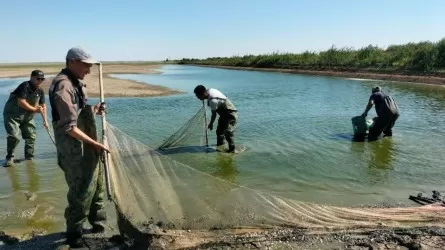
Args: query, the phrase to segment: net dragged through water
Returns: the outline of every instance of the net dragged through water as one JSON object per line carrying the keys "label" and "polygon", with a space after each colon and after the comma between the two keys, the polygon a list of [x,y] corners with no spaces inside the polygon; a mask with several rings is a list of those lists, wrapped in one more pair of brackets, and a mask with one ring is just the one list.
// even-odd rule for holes
{"label": "net dragged through water", "polygon": [[[150,225],[156,225],[163,230],[196,230],[200,232],[217,229],[228,230],[243,228],[269,229],[274,228],[303,228],[316,230],[323,229],[350,229],[384,227],[441,226],[445,218],[444,206],[430,206],[403,208],[349,208],[303,202],[280,197],[231,183],[200,171],[174,160],[130,137],[111,124],[107,124],[106,137],[111,152],[109,166],[111,186],[115,203],[122,216],[134,227],[142,232]],[[193,135],[188,137],[182,135],[194,130],[198,132],[203,126],[204,113],[201,109],[192,119],[159,148],[185,146],[194,139]],[[197,140],[202,146],[202,139]],[[202,137],[199,131],[197,135]]]}
{"label": "net dragged through water", "polygon": [[194,115],[180,128],[176,131],[163,142],[158,148],[161,150],[165,150],[173,148],[195,146],[202,147],[206,145],[205,137],[206,133],[206,117],[205,108],[204,106]]}

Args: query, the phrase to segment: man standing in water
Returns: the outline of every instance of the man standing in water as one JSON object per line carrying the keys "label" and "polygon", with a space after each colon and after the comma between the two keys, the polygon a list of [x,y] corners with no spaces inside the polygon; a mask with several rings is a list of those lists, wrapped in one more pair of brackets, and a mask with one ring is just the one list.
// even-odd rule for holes
{"label": "man standing in water", "polygon": [[368,104],[362,116],[367,116],[367,114],[374,104],[375,105],[375,109],[378,117],[374,119],[374,123],[369,130],[368,140],[376,140],[382,133],[386,136],[392,136],[392,129],[395,123],[399,116],[398,106],[394,99],[390,96],[382,92],[380,86],[372,87],[372,93],[369,99]]}
{"label": "man standing in water", "polygon": [[11,93],[9,98],[4,107],[3,116],[5,129],[7,133],[7,146],[6,165],[10,167],[13,163],[15,149],[19,143],[19,133],[20,131],[25,142],[25,160],[32,160],[34,156],[34,148],[36,137],[36,129],[34,123],[34,117],[35,113],[42,113],[43,123],[44,127],[47,128],[47,124],[46,109],[44,91],[40,86],[45,79],[43,71],[35,70],[31,72],[30,80],[22,83]]}
{"label": "man standing in water", "polygon": [[[213,124],[216,118],[216,114],[218,114],[219,118],[217,127],[216,131],[217,141],[217,151],[224,151],[231,153],[235,153],[235,147],[234,132],[236,128],[238,117],[237,110],[230,100],[218,90],[211,88],[207,90],[203,85],[199,85],[195,87],[194,92],[197,98],[201,100],[207,100],[207,104],[211,109],[212,113],[210,122],[207,129],[213,130]],[[224,144],[225,146],[224,139],[228,141],[229,148],[225,151]]]}
{"label": "man standing in water", "polygon": [[85,112],[100,114],[105,110],[103,104],[98,104],[93,107],[87,104],[85,86],[78,80],[83,80],[85,75],[89,74],[93,64],[97,64],[88,53],[79,47],[70,48],[66,56],[66,67],[53,79],[49,91],[49,97],[52,110],[53,123],[59,166],[64,172],[68,187],[68,206],[65,211],[67,242],[71,247],[83,247],[82,234],[82,226],[87,217],[95,233],[103,232],[105,228],[106,215],[104,209],[104,195],[105,191],[103,179],[103,168],[95,160],[102,150],[107,150],[104,145],[97,142],[80,129],[77,125],[82,124],[93,126],[92,119],[86,120]]}

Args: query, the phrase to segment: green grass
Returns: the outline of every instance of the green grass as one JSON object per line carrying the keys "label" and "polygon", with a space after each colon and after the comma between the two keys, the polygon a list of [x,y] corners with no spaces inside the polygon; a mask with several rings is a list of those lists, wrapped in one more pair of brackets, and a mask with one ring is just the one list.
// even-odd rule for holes
{"label": "green grass", "polygon": [[437,42],[432,42],[428,41],[398,45],[392,45],[385,48],[381,48],[371,45],[360,49],[346,48],[337,48],[333,46],[328,50],[320,52],[307,51],[303,53],[276,53],[257,55],[250,55],[226,57],[212,57],[204,59],[184,58],[173,62],[180,64],[187,64],[242,67],[273,68],[311,70],[357,71],[362,71],[380,73],[428,74],[437,73],[443,73],[445,69],[445,37]]}

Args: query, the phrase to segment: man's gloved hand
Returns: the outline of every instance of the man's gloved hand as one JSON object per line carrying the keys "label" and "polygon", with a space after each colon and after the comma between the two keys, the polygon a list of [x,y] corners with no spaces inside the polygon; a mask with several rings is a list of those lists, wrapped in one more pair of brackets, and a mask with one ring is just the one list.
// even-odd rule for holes
{"label": "man's gloved hand", "polygon": [[209,130],[212,130],[213,128],[213,124],[209,124],[208,127]]}

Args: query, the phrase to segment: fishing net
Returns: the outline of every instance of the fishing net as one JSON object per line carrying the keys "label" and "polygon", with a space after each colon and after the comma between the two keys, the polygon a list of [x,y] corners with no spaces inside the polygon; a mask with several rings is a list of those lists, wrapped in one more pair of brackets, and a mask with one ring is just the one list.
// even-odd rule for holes
{"label": "fishing net", "polygon": [[[154,228],[165,234],[172,231],[191,230],[188,235],[192,237],[193,232],[207,232],[226,230],[254,228],[263,230],[275,228],[338,229],[349,229],[381,227],[397,227],[441,225],[445,219],[444,206],[431,206],[400,208],[346,208],[298,201],[281,197],[228,182],[176,161],[159,151],[151,148],[126,134],[111,124],[107,124],[106,136],[110,150],[109,172],[113,198],[120,215],[138,232],[148,232]],[[202,133],[204,111],[200,110],[185,126],[162,145],[162,148],[185,145],[194,138],[183,134],[196,130],[201,137]],[[234,233],[231,231],[224,234]]]}
{"label": "fishing net", "polygon": [[207,145],[206,138],[206,119],[205,106],[204,106],[193,116],[180,128],[163,142],[159,147],[160,150],[165,150],[182,147],[195,146],[199,146],[203,147]]}

